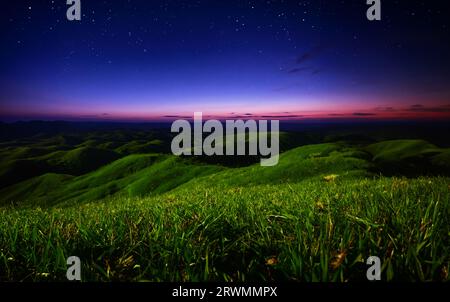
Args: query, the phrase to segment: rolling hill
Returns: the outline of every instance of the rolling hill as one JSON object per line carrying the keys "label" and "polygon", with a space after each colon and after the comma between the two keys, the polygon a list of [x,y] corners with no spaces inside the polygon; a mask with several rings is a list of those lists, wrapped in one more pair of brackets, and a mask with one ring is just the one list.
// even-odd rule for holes
{"label": "rolling hill", "polygon": [[33,156],[23,159],[12,159],[4,161],[0,164],[0,189],[9,186],[36,176],[40,176],[49,173],[54,173],[74,175],[80,175],[95,170],[100,167],[119,158],[121,156],[113,151],[102,149],[86,147],[82,147],[67,151],[57,151],[39,156]]}
{"label": "rolling hill", "polygon": [[99,200],[115,194],[133,197],[166,192],[188,181],[197,177],[219,171],[224,168],[196,163],[170,155],[148,154],[127,156],[102,167],[92,172],[77,177],[59,174],[47,174],[26,180],[0,190],[0,204],[19,203],[23,205],[33,205],[48,206],[67,201],[82,202]]}
{"label": "rolling hill", "polygon": [[369,145],[364,150],[368,151],[372,156],[373,161],[384,174],[393,175],[391,174],[414,176],[426,174],[450,175],[449,162],[449,156],[448,156],[450,149],[439,148],[423,140],[390,140]]}
{"label": "rolling hill", "polygon": [[[320,180],[374,177],[380,173],[412,175],[417,172],[447,175],[449,164],[449,150],[437,147],[422,140],[394,140],[372,144],[365,147],[361,147],[342,142],[308,145],[294,148],[281,153],[278,165],[271,167],[261,167],[259,162],[241,167],[225,167],[219,158],[211,157],[207,159],[194,157],[177,157],[166,154],[134,154],[122,157],[114,151],[89,147],[79,147],[69,151],[57,151],[43,156],[22,160],[13,160],[1,170],[5,185],[0,192],[0,204],[20,203],[26,205],[38,204],[42,206],[63,203],[84,202],[100,200],[113,195],[132,197],[159,194],[181,187],[193,186],[206,188],[212,185],[220,187],[239,187],[264,184],[296,183],[310,179]],[[123,144],[127,149],[133,146],[140,146],[142,142]],[[282,134],[283,141],[287,141],[288,134]],[[17,171],[23,171],[23,174],[14,175]],[[241,157],[241,161],[245,164],[245,157]]]}

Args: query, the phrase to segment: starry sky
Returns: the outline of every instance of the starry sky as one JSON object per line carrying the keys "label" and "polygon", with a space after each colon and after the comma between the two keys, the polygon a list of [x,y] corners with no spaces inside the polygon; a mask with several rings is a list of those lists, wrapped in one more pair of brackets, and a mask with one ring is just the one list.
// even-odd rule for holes
{"label": "starry sky", "polygon": [[97,120],[136,121],[169,120],[192,117],[194,111],[201,111],[205,117],[302,120],[315,119],[450,119],[450,9],[446,1],[382,0],[382,20],[369,22],[366,17],[367,5],[365,0],[318,0],[312,1],[264,0],[208,0],[121,0],[107,1],[81,0],[81,21],[67,21],[66,16],[66,0],[2,1],[0,15],[0,121],[40,119],[47,120]]}

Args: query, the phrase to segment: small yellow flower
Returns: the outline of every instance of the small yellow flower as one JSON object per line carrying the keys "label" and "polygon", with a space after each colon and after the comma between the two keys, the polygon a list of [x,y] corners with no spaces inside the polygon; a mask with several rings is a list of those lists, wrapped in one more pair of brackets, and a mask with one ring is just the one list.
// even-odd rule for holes
{"label": "small yellow flower", "polygon": [[49,277],[50,273],[38,273],[39,276],[45,277]]}
{"label": "small yellow flower", "polygon": [[278,264],[278,261],[276,257],[272,257],[266,260],[266,265],[270,266],[274,266],[274,265]]}
{"label": "small yellow flower", "polygon": [[336,178],[340,175],[335,174],[331,174],[331,175],[324,176],[323,179],[327,182],[331,182],[335,180],[336,180]]}
{"label": "small yellow flower", "polygon": [[446,266],[443,266],[441,270],[440,276],[441,274],[441,279],[445,281],[446,280],[448,279],[448,270]]}
{"label": "small yellow flower", "polygon": [[325,209],[325,205],[320,201],[317,201],[315,205],[316,208],[320,211],[324,210]]}

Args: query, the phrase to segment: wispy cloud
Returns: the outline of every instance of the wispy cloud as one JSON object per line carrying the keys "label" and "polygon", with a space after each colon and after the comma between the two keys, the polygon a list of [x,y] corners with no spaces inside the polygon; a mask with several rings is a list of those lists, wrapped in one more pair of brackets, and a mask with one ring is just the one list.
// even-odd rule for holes
{"label": "wispy cloud", "polygon": [[302,115],[263,115],[259,117],[264,118],[273,118],[271,119],[276,118],[300,118],[305,116]]}
{"label": "wispy cloud", "polygon": [[[310,50],[303,53],[299,54],[295,60],[288,63],[290,66],[279,69],[288,74],[293,75],[300,75],[305,74],[313,76],[323,72],[324,69],[314,65],[314,59],[324,51],[326,47],[322,45],[318,45]],[[294,83],[286,86],[273,89],[275,91],[281,91],[289,89],[295,87],[299,85]]]}
{"label": "wispy cloud", "polygon": [[389,106],[385,107],[381,106],[382,107],[378,107],[374,108],[375,111],[386,112],[393,112],[397,110],[393,107]]}
{"label": "wispy cloud", "polygon": [[288,73],[293,74],[293,73],[297,73],[305,71],[311,70],[311,67],[300,67],[296,68],[293,68],[288,71]]}
{"label": "wispy cloud", "polygon": [[333,113],[329,114],[328,115],[328,116],[337,117],[341,116],[345,116],[345,114]]}
{"label": "wispy cloud", "polygon": [[162,117],[167,118],[180,118],[187,119],[191,118],[192,120],[193,116],[188,116],[172,115],[166,115]]}
{"label": "wispy cloud", "polygon": [[297,65],[298,64],[302,64],[309,61],[314,58],[325,50],[327,48],[323,45],[318,45],[312,49],[299,55],[296,60]]}
{"label": "wispy cloud", "polygon": [[363,112],[355,112],[351,114],[354,116],[373,116],[377,115],[375,113]]}
{"label": "wispy cloud", "polygon": [[446,112],[450,112],[450,104],[443,105],[437,106],[426,106],[422,104],[414,104],[416,105],[411,105],[407,110],[407,111],[414,112],[432,112],[439,113]]}

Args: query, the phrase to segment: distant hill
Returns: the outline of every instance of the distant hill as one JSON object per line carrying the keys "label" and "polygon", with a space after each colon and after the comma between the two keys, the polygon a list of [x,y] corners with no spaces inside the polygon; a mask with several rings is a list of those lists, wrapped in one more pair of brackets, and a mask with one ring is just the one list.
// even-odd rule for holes
{"label": "distant hill", "polygon": [[36,205],[51,205],[67,201],[82,202],[99,200],[111,195],[118,194],[129,196],[141,196],[166,192],[180,185],[197,177],[220,171],[222,167],[193,163],[189,160],[182,159],[171,155],[145,154],[141,155],[131,155],[120,159],[93,172],[77,177],[72,177],[67,175],[47,174],[21,182],[0,190],[0,204],[7,204],[19,202],[23,204]]}
{"label": "distant hill", "polygon": [[0,190],[0,205],[16,205],[35,206],[40,204],[37,201],[48,197],[55,189],[61,187],[74,176],[61,174],[48,173],[43,175],[36,177],[30,179]]}
{"label": "distant hill", "polygon": [[81,147],[68,151],[58,151],[40,158],[40,160],[44,160],[56,171],[61,171],[59,172],[73,175],[81,175],[94,170],[121,157],[117,152],[108,150],[89,147]]}
{"label": "distant hill", "polygon": [[[44,155],[33,157],[32,152],[40,149],[19,149],[22,154],[16,156],[12,155],[10,160],[3,161],[0,166],[0,188],[8,186],[30,178],[48,173],[55,173],[75,175],[81,175],[94,170],[102,166],[119,158],[119,154],[113,151],[102,149],[83,147],[68,151],[57,151]],[[30,156],[29,158],[23,159],[14,159],[21,156]],[[39,152],[34,153],[39,155]]]}
{"label": "distant hill", "polygon": [[257,163],[247,167],[229,169],[193,181],[192,184],[206,186],[209,184],[216,184],[224,186],[243,186],[262,184],[267,184],[294,183],[310,179],[317,179],[322,180],[331,175],[337,178],[342,178],[368,176],[372,173],[368,171],[373,167],[369,160],[370,156],[366,153],[342,143],[329,143],[323,144],[309,145],[295,148],[280,155],[279,163],[272,167],[264,167]]}
{"label": "distant hill", "polygon": [[449,168],[450,166],[450,149],[439,148],[423,140],[390,140],[369,145],[365,148],[373,157],[372,159],[384,174],[402,174],[411,176],[425,174],[439,174],[448,175],[450,172]]}

